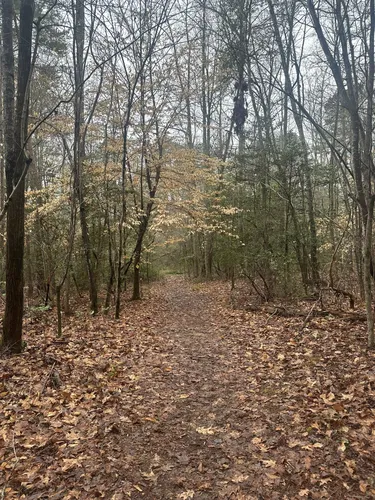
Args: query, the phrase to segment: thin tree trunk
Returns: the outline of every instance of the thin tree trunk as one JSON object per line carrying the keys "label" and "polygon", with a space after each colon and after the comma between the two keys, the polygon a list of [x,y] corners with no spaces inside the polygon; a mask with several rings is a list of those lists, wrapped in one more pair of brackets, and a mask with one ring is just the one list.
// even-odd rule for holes
{"label": "thin tree trunk", "polygon": [[70,300],[71,288],[71,279],[70,270],[69,268],[66,277],[65,285],[64,304],[64,314],[67,316],[71,314]]}
{"label": "thin tree trunk", "polygon": [[139,300],[141,299],[140,286],[140,267],[141,253],[142,252],[138,251],[135,253],[134,260],[134,268],[133,287],[133,291],[132,300]]}
{"label": "thin tree trunk", "polygon": [[[4,155],[0,155],[0,212],[4,206],[6,189],[4,175]],[[3,92],[3,77],[0,77],[0,143],[4,144],[4,127]],[[4,247],[5,247],[4,230],[4,222],[2,221],[0,225],[0,254],[1,258],[3,257]],[[3,55],[2,40],[0,43],[0,67],[5,69],[3,65]]]}
{"label": "thin tree trunk", "polygon": [[373,219],[374,203],[375,199],[373,194],[369,202],[369,208],[367,216],[367,220],[364,244],[364,283],[366,307],[367,323],[367,333],[368,347],[372,349],[375,345],[374,330],[374,313],[372,303],[372,278],[371,274],[372,254],[372,229]]}
{"label": "thin tree trunk", "polygon": [[61,288],[59,284],[56,288],[56,296],[57,316],[57,322],[58,320],[57,329],[57,336],[60,337],[62,336],[62,316],[61,297]]}
{"label": "thin tree trunk", "polygon": [[84,103],[84,49],[85,27],[85,5],[84,0],[77,0],[75,14],[74,40],[75,56],[75,84],[76,92],[74,104],[75,110],[74,149],[74,187],[79,205],[79,211],[82,239],[89,282],[90,305],[92,313],[95,315],[98,311],[98,299],[96,279],[93,267],[92,256],[92,252],[87,219],[87,214],[84,191],[83,170],[83,161],[85,154],[84,148],[83,125]]}
{"label": "thin tree trunk", "polygon": [[[133,262],[134,266],[133,287],[133,293],[132,300],[138,300],[141,298],[140,287],[140,270],[142,251],[144,237],[146,233],[149,222],[154,201],[155,192],[153,192],[151,198],[148,203],[146,207],[145,214],[142,218],[139,227],[137,240],[134,252],[134,258]],[[157,186],[157,181],[155,185]]]}

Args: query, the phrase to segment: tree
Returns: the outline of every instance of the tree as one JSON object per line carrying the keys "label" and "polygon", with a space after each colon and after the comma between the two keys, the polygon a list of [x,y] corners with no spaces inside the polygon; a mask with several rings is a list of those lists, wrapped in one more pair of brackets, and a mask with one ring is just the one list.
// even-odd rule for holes
{"label": "tree", "polygon": [[350,2],[348,4],[340,0],[333,6],[327,4],[328,9],[324,15],[326,21],[327,17],[335,28],[334,33],[337,41],[334,47],[330,47],[329,39],[323,28],[321,15],[312,0],[308,0],[307,5],[315,31],[327,63],[337,87],[337,91],[342,105],[350,117],[351,138],[351,162],[355,181],[356,197],[360,206],[364,232],[363,250],[364,260],[364,270],[363,274],[367,317],[368,344],[371,348],[375,346],[374,327],[374,317],[372,305],[372,276],[373,272],[372,251],[372,237],[373,215],[375,197],[373,193],[374,173],[374,165],[372,157],[374,78],[375,64],[374,59],[375,5],[373,0],[361,2],[360,27],[357,31],[357,6]]}
{"label": "tree", "polygon": [[84,250],[89,282],[90,304],[92,313],[97,315],[98,309],[98,296],[96,279],[93,267],[93,256],[87,220],[87,212],[84,188],[84,175],[83,171],[85,155],[84,111],[85,56],[84,50],[85,36],[85,4],[84,0],[77,0],[73,15],[74,23],[74,36],[73,41],[75,89],[74,108],[75,117],[74,122],[74,185],[77,199],[79,206],[79,216],[81,228],[82,241]]}
{"label": "tree", "polygon": [[5,143],[6,159],[5,163],[7,195],[9,201],[7,215],[6,268],[6,305],[3,326],[3,346],[11,352],[20,352],[22,348],[23,286],[24,246],[25,194],[25,176],[31,161],[27,156],[25,152],[29,110],[29,99],[31,71],[32,32],[34,12],[34,0],[21,0],[20,9],[18,62],[16,95],[15,99],[13,37],[14,8],[12,0],[3,0],[2,5],[3,72],[4,78],[3,90],[4,118],[7,124],[5,135]]}

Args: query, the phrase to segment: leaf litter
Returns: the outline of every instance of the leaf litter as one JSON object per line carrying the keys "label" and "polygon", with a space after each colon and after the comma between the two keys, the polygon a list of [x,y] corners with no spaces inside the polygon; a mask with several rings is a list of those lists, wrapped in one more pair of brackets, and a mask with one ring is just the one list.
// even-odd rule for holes
{"label": "leaf litter", "polygon": [[375,498],[375,388],[374,353],[366,350],[364,325],[330,317],[314,318],[300,335],[301,318],[271,317],[264,313],[233,310],[228,299],[228,284],[218,282],[194,285],[177,276],[149,287],[147,300],[128,303],[120,321],[104,316],[93,318],[77,305],[75,316],[65,318],[64,338],[56,340],[53,313],[26,320],[26,350],[22,355],[0,358],[0,499],[179,499],[296,499]]}

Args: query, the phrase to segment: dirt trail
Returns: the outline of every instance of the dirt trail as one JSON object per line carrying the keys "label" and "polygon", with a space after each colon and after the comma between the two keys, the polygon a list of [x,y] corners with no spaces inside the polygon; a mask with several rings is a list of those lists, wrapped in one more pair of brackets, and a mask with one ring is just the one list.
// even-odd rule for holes
{"label": "dirt trail", "polygon": [[[145,301],[127,303],[120,322],[104,316],[93,318],[78,311],[65,326],[63,341],[56,342],[56,327],[51,314],[36,322],[31,317],[27,324],[27,350],[21,357],[0,359],[0,498],[34,500],[91,499],[202,500],[274,500],[375,498],[375,394],[374,353],[366,352],[363,327],[326,318],[311,321],[302,337],[299,333],[300,319],[288,319],[233,310],[228,301],[228,284],[222,283],[194,284],[179,277],[172,277],[151,287]],[[49,375],[58,371],[58,385]]]}
{"label": "dirt trail", "polygon": [[132,433],[130,441],[141,440],[143,467],[155,473],[155,482],[142,492],[148,498],[194,498],[207,499],[228,498],[240,489],[234,484],[246,481],[246,461],[252,457],[248,449],[249,438],[253,436],[251,429],[243,429],[244,421],[250,410],[237,398],[248,382],[241,367],[234,365],[230,350],[220,334],[226,327],[220,328],[215,317],[215,298],[195,292],[188,283],[178,278],[170,278],[165,287],[166,308],[164,312],[166,323],[159,335],[156,351],[151,349],[143,362],[154,369],[151,378],[140,383],[140,391],[148,393],[153,405],[149,408],[157,421],[145,432],[141,428],[137,434]]}
{"label": "dirt trail", "polygon": [[[240,332],[235,335],[231,318],[226,316],[229,310],[221,310],[215,296],[215,285],[205,294],[204,286],[194,285],[181,278],[170,277],[159,292],[163,294],[164,308],[161,315],[165,320],[163,328],[155,333],[154,342],[137,363],[137,369],[141,374],[135,394],[141,394],[141,407],[133,407],[132,414],[150,415],[150,421],[143,420],[138,427],[133,424],[128,435],[128,445],[133,454],[132,466],[133,480],[141,484],[142,492],[132,492],[132,498],[166,499],[191,498],[203,500],[224,498],[253,499],[292,498],[299,490],[301,479],[293,481],[293,465],[288,474],[289,484],[281,480],[273,466],[284,474],[290,450],[286,446],[286,454],[282,452],[282,461],[272,462],[274,449],[280,444],[286,444],[278,426],[284,419],[278,403],[273,401],[275,394],[279,399],[279,382],[259,365],[262,354],[264,362],[270,357],[263,352],[262,331],[252,332],[250,325],[242,319]],[[293,412],[288,408],[284,408],[287,426]]]}

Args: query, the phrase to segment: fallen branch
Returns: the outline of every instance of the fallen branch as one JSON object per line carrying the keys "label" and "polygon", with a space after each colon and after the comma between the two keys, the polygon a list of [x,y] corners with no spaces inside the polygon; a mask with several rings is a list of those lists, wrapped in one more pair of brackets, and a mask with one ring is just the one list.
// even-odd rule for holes
{"label": "fallen branch", "polygon": [[0,500],[4,500],[5,498],[5,494],[7,486],[13,474],[16,467],[19,462],[19,458],[18,458],[15,446],[15,433],[13,432],[12,448],[14,453],[15,461],[10,472],[8,477],[1,491],[0,496]]}
{"label": "fallen branch", "polygon": [[366,321],[366,317],[365,313],[359,311],[357,312],[346,312],[338,310],[316,310],[316,302],[320,303],[319,300],[314,302],[314,304],[307,314],[306,311],[287,309],[282,306],[253,306],[245,307],[244,310],[255,313],[267,313],[269,316],[268,321],[272,317],[297,318],[305,318],[309,315],[309,319],[314,318],[331,316],[341,318],[350,321]]}
{"label": "fallen branch", "polygon": [[320,296],[319,299],[316,301],[314,303],[306,317],[300,330],[299,333],[302,334],[313,313],[313,312],[317,305],[321,300]]}
{"label": "fallen branch", "polygon": [[349,300],[349,305],[350,309],[354,309],[355,303],[355,299],[353,294],[345,290],[336,287],[332,285],[328,286],[330,287],[325,288],[321,288],[320,292],[326,292],[324,291],[332,292],[337,296],[341,295],[342,297],[350,299]]}
{"label": "fallen branch", "polygon": [[57,363],[56,361],[55,361],[52,366],[45,379],[39,397],[42,396],[47,386],[49,380],[50,380],[52,376]]}

